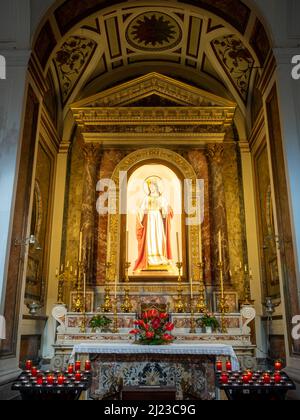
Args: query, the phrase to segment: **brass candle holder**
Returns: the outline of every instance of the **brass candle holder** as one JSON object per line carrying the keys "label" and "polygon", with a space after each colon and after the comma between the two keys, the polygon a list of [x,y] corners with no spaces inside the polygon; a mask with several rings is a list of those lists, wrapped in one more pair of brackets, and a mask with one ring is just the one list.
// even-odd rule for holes
{"label": "brass candle holder", "polygon": [[219,260],[218,267],[220,274],[220,279],[221,295],[219,305],[218,304],[218,309],[221,314],[221,332],[223,333],[227,333],[226,323],[225,318],[226,313],[228,313],[229,308],[226,302],[226,300],[224,292],[224,277],[223,273],[224,269],[224,264],[221,260],[220,262]]}
{"label": "brass candle holder", "polygon": [[190,325],[190,334],[196,334],[196,328],[197,324],[196,323],[194,309],[193,302],[193,298],[191,298],[191,308]]}
{"label": "brass candle holder", "polygon": [[196,305],[196,309],[197,313],[201,313],[202,314],[207,312],[208,310],[206,302],[205,290],[204,279],[204,270],[205,266],[204,263],[201,262],[197,264],[197,265],[199,269],[200,275],[199,290],[198,301]]}
{"label": "brass candle holder", "polygon": [[241,302],[241,305],[244,306],[253,306],[255,302],[252,298],[251,293],[251,282],[253,279],[252,272],[251,270],[249,271],[246,265],[245,269],[244,288],[245,292],[244,293],[244,298]]}
{"label": "brass candle holder", "polygon": [[177,290],[178,294],[176,303],[175,304],[174,309],[176,313],[184,313],[186,308],[186,307],[183,301],[183,289],[181,272],[183,267],[183,263],[179,262],[176,265],[178,269],[179,274],[178,279],[178,286]]}
{"label": "brass candle holder", "polygon": [[118,318],[117,304],[117,300],[115,301],[114,310],[114,315],[113,324],[113,328],[112,330],[114,334],[115,334],[119,333]]}
{"label": "brass candle holder", "polygon": [[107,313],[111,313],[113,309],[113,306],[111,298],[110,280],[109,275],[112,264],[109,262],[107,262],[106,265],[107,272],[106,272],[105,291],[104,303],[101,308],[102,308],[102,312]]}
{"label": "brass candle holder", "polygon": [[133,306],[130,299],[129,277],[129,268],[131,267],[131,263],[130,262],[126,262],[125,265],[125,281],[124,296],[124,300],[122,306],[121,304],[121,309],[123,313],[131,313],[133,309]]}
{"label": "brass candle holder", "polygon": [[71,280],[73,276],[73,268],[68,265],[65,269],[63,265],[60,272],[57,271],[56,278],[58,282],[58,287],[57,304],[60,305],[66,305],[65,301],[65,288],[66,284],[71,284]]}
{"label": "brass candle holder", "polygon": [[77,280],[76,283],[76,291],[77,293],[75,303],[73,309],[74,312],[79,313],[84,313],[85,311],[85,306],[83,289],[84,273],[84,265],[82,262],[78,262]]}

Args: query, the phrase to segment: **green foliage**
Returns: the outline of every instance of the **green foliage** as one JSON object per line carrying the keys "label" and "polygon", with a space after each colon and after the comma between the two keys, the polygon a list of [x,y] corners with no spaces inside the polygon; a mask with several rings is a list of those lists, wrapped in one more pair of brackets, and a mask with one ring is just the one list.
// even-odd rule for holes
{"label": "green foliage", "polygon": [[90,324],[89,324],[92,329],[98,329],[96,328],[103,329],[108,329],[111,324],[112,324],[112,320],[102,315],[99,315],[95,316],[91,319]]}
{"label": "green foliage", "polygon": [[202,327],[211,327],[214,331],[218,329],[220,326],[219,322],[218,321],[215,316],[212,315],[207,313],[201,318],[197,320],[198,325]]}

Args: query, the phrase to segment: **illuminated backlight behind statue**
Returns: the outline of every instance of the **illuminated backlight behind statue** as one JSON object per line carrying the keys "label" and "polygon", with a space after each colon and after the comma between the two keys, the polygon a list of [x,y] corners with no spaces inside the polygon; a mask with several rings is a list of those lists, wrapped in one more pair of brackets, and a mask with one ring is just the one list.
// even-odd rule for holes
{"label": "illuminated backlight behind statue", "polygon": [[146,195],[140,208],[137,217],[138,258],[135,265],[134,272],[141,271],[168,271],[172,269],[171,223],[174,215],[173,210],[166,199],[163,195],[161,178],[156,176],[151,176],[145,180],[144,187]]}

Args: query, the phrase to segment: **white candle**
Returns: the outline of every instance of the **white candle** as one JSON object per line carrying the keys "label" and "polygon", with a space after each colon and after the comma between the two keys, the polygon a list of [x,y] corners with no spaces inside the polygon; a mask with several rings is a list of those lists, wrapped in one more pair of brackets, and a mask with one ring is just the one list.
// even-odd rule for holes
{"label": "white candle", "polygon": [[245,265],[245,273],[248,273],[248,267],[249,266]]}
{"label": "white candle", "polygon": [[56,278],[59,274],[58,269],[56,269]]}
{"label": "white candle", "polygon": [[223,277],[223,273],[222,269],[220,275],[221,291],[221,297],[224,298],[224,281]]}
{"label": "white candle", "polygon": [[179,235],[178,231],[176,234],[177,246],[177,252],[178,262],[182,262],[181,259],[180,244]]}
{"label": "white candle", "polygon": [[79,262],[83,261],[82,260],[82,251],[83,235],[81,230],[80,234],[79,249]]}
{"label": "white candle", "polygon": [[191,297],[193,300],[193,280],[192,276],[190,281],[191,293]]}
{"label": "white candle", "polygon": [[110,257],[111,241],[111,236],[109,232],[108,236],[107,247],[107,262],[110,262]]}
{"label": "white candle", "polygon": [[86,310],[86,273],[84,273],[84,289],[83,293],[84,297],[84,313]]}
{"label": "white candle", "polygon": [[126,262],[129,262],[129,231],[126,231]]}
{"label": "white candle", "polygon": [[64,271],[64,267],[65,266],[61,265],[61,273],[65,272]]}
{"label": "white candle", "polygon": [[253,275],[252,269],[251,268],[249,273],[250,275],[251,278]]}
{"label": "white candle", "polygon": [[202,239],[201,224],[199,227],[199,256],[200,262],[202,265],[203,261],[203,252],[202,243]]}
{"label": "white candle", "polygon": [[218,240],[219,256],[219,262],[222,263],[222,238],[221,231],[219,231],[218,236]]}

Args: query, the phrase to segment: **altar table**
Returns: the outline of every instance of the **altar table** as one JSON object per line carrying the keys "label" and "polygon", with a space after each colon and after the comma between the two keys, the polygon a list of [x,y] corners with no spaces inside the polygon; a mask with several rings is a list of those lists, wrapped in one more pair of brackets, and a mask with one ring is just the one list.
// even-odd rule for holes
{"label": "altar table", "polygon": [[122,386],[164,386],[168,387],[175,386],[177,390],[177,399],[203,399],[210,400],[216,398],[215,375],[215,363],[217,358],[223,357],[231,359],[233,370],[239,370],[239,363],[232,346],[220,344],[177,343],[165,346],[147,346],[134,344],[112,342],[114,343],[87,343],[75,345],[71,355],[70,362],[74,362],[77,357],[90,357],[92,361],[93,381],[90,397],[94,399],[118,399],[118,393]]}
{"label": "altar table", "polygon": [[70,362],[75,362],[75,354],[116,354],[131,355],[135,354],[162,355],[204,355],[220,357],[224,356],[230,358],[232,363],[232,369],[235,371],[239,370],[239,362],[232,346],[220,344],[196,344],[194,343],[174,344],[158,346],[151,346],[123,343],[104,343],[98,344],[90,343],[86,343],[75,345],[71,355]]}

